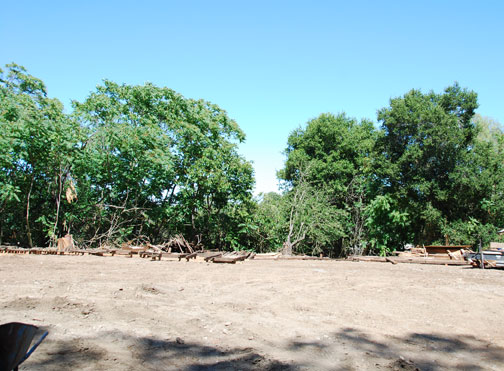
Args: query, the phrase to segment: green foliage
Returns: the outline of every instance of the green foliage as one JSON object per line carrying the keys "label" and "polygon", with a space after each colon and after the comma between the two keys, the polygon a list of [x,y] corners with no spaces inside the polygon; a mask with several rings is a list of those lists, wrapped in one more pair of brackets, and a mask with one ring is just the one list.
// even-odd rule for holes
{"label": "green foliage", "polygon": [[366,219],[366,226],[368,229],[369,249],[369,253],[385,256],[397,249],[401,249],[409,241],[411,236],[408,236],[407,231],[410,223],[408,213],[397,210],[393,200],[388,195],[384,196],[379,195],[370,202],[365,211]]}
{"label": "green foliage", "polygon": [[[235,142],[245,138],[235,122],[229,119],[224,111],[209,102],[187,99],[167,88],[159,88],[151,84],[140,86],[118,85],[107,80],[84,103],[74,103],[76,116],[83,125],[91,130],[83,157],[79,162],[77,176],[79,189],[85,192],[88,200],[102,206],[95,214],[85,211],[88,219],[84,224],[95,229],[92,234],[101,238],[109,238],[111,233],[116,231],[124,236],[128,235],[115,220],[119,214],[125,225],[129,226],[131,235],[146,234],[157,240],[164,240],[176,233],[182,233],[193,240],[199,240],[213,246],[236,248],[236,239],[229,237],[242,221],[236,209],[250,202],[253,179],[251,165],[237,154]],[[217,230],[230,231],[223,234]]]}
{"label": "green foliage", "polygon": [[503,125],[496,120],[489,117],[483,116],[479,114],[474,114],[473,121],[477,127],[478,133],[477,138],[479,142],[491,142],[496,145],[498,144],[498,138],[502,136],[503,132]]}
{"label": "green foliage", "polygon": [[[57,214],[63,190],[61,186],[69,175],[72,158],[81,138],[79,126],[63,113],[63,106],[58,100],[48,98],[43,82],[27,74],[24,68],[15,64],[6,65],[8,75],[0,77],[0,130],[2,134],[0,141],[0,163],[1,167],[0,180],[2,190],[1,195],[2,204],[0,210],[9,223],[3,223],[0,234],[14,237],[29,245],[46,243],[48,237],[52,236],[61,224]],[[38,220],[49,220],[49,214],[53,220],[52,233],[48,233],[47,225],[36,225]],[[18,232],[24,230],[27,234]]]}
{"label": "green foliage", "polygon": [[313,255],[323,253],[332,257],[337,256],[341,253],[338,244],[346,235],[343,227],[343,223],[347,218],[346,211],[338,208],[331,204],[332,196],[331,191],[328,187],[312,186],[303,175],[299,180],[296,186],[285,195],[290,210],[289,217],[289,230],[286,243],[291,246],[294,252]]}
{"label": "green foliage", "polygon": [[[146,234],[154,242],[166,240],[176,233],[182,233],[192,240],[222,248],[232,248],[242,243],[243,231],[241,227],[249,217],[251,205],[251,190],[254,183],[252,165],[237,154],[236,143],[244,140],[244,134],[222,109],[210,102],[188,99],[169,89],[148,84],[141,86],[120,85],[107,80],[83,102],[74,102],[74,114],[66,115],[60,102],[47,97],[44,83],[27,74],[24,68],[13,64],[7,66],[7,75],[0,75],[0,161],[1,203],[2,221],[0,235],[30,245],[44,245],[70,230],[79,242],[90,245],[115,244]],[[78,199],[67,201],[64,194],[74,189]],[[234,234],[238,236],[238,241],[228,238]]]}
{"label": "green foliage", "polygon": [[248,235],[253,239],[255,249],[259,252],[268,252],[280,250],[287,234],[287,228],[288,222],[287,218],[288,212],[288,204],[286,197],[277,193],[272,192],[265,194],[260,194],[254,213],[253,222],[254,227]]}
{"label": "green foliage", "polygon": [[361,240],[363,236],[364,220],[363,212],[365,207],[368,179],[371,174],[370,169],[371,155],[376,136],[372,122],[365,120],[359,122],[344,115],[324,114],[308,123],[305,129],[297,129],[289,136],[285,168],[279,172],[279,177],[284,180],[287,189],[292,188],[292,194],[296,194],[296,190],[300,185],[303,171],[306,185],[310,188],[309,194],[315,196],[307,198],[307,209],[320,215],[317,223],[308,223],[311,227],[306,239],[304,251],[322,252],[334,256],[360,251],[362,247]]}
{"label": "green foliage", "polygon": [[343,232],[336,240],[325,239],[325,251],[339,251],[344,254],[366,252],[384,255],[402,247],[407,243],[427,244],[446,240],[473,243],[474,238],[464,231],[465,225],[474,219],[480,223],[480,234],[485,241],[495,237],[494,232],[504,224],[504,177],[503,136],[498,123],[487,118],[473,117],[478,104],[476,93],[460,88],[456,83],[440,94],[430,92],[426,94],[413,89],[402,97],[391,99],[390,106],[379,110],[378,115],[382,130],[376,131],[367,120],[359,123],[342,115],[325,114],[309,122],[306,128],[294,131],[288,139],[285,168],[278,174],[293,195],[299,186],[303,169],[311,169],[306,179],[310,187],[323,188],[328,197],[324,207],[338,211],[337,219]]}
{"label": "green foliage", "polygon": [[441,223],[468,217],[472,214],[462,215],[470,210],[460,201],[466,198],[457,185],[457,173],[471,164],[468,160],[477,139],[477,127],[471,119],[477,106],[477,97],[474,92],[463,90],[456,84],[444,90],[443,94],[427,93],[426,95],[414,89],[402,97],[391,99],[390,106],[379,111],[378,118],[382,125],[383,134],[377,142],[374,164],[376,172],[375,191],[379,194],[388,195],[397,202],[398,209],[409,214],[411,222],[406,228],[417,243],[429,243],[442,237]]}
{"label": "green foliage", "polygon": [[478,105],[476,93],[461,88],[456,84],[439,94],[414,90],[390,101],[390,105],[378,111],[379,131],[367,120],[358,121],[343,115],[323,114],[291,133],[287,142],[285,166],[278,174],[283,186],[283,194],[269,193],[255,200],[250,196],[254,181],[252,165],[238,154],[237,146],[246,136],[221,107],[206,101],[188,99],[170,89],[148,84],[138,86],[122,85],[106,80],[82,102],[73,102],[73,114],[65,114],[61,102],[48,97],[44,83],[16,64],[9,64],[0,75],[0,242],[18,242],[27,246],[54,244],[58,237],[70,231],[80,243],[87,245],[112,245],[148,237],[153,242],[162,242],[179,232],[193,241],[211,248],[293,252],[337,256],[367,252],[385,255],[410,243],[440,243],[475,244],[481,239],[486,245],[504,225],[504,136],[501,125],[492,119],[474,114]]}
{"label": "green foliage", "polygon": [[502,238],[498,236],[496,227],[492,224],[483,224],[476,219],[470,217],[469,220],[465,221],[460,220],[454,221],[443,227],[443,232],[450,237],[450,244],[459,244],[472,245],[476,250],[481,239],[482,246],[489,246],[491,241],[500,241]]}

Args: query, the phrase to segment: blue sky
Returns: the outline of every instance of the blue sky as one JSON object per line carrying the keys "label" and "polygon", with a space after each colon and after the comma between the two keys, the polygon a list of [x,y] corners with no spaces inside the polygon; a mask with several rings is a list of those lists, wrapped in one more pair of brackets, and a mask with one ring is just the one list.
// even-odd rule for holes
{"label": "blue sky", "polygon": [[105,78],[121,83],[141,84],[147,81],[173,89],[187,97],[207,99],[225,109],[247,135],[246,143],[240,146],[240,152],[254,163],[258,193],[277,190],[276,170],[282,168],[287,137],[292,130],[324,112],[346,112],[350,117],[376,119],[376,111],[388,104],[390,98],[401,95],[413,88],[440,91],[455,81],[479,93],[480,113],[504,123],[504,2],[500,1],[257,1],[103,1],[11,1],[2,5],[0,16],[0,66],[13,61],[26,67],[31,74],[46,82],[50,96],[59,98],[69,108],[71,99],[82,100]]}

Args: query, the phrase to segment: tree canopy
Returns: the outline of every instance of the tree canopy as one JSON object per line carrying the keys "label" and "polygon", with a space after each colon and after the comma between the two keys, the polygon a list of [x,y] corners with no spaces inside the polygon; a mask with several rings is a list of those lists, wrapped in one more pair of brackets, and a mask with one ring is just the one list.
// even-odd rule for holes
{"label": "tree canopy", "polygon": [[245,139],[244,133],[222,108],[208,101],[189,99],[170,89],[152,84],[124,85],[106,80],[82,102],[74,101],[72,113],[66,113],[61,102],[48,96],[44,83],[16,64],[8,64],[0,75],[0,243],[16,243],[27,246],[52,246],[58,237],[70,232],[82,246],[118,245],[127,240],[161,242],[181,233],[194,243],[213,248],[317,254],[332,256],[367,253],[384,255],[409,244],[449,243],[474,244],[481,238],[485,243],[497,238],[496,231],[504,226],[504,136],[500,122],[475,113],[478,107],[477,94],[456,84],[439,93],[414,90],[390,100],[390,104],[378,111],[376,124],[369,120],[358,120],[343,114],[322,114],[293,131],[287,138],[285,167],[278,172],[283,192],[252,197],[254,178],[252,164],[238,154],[237,145]]}
{"label": "tree canopy", "polygon": [[[9,226],[4,235],[11,235],[22,219],[27,233],[15,237],[30,245],[45,245],[55,236],[71,231],[85,244],[113,244],[144,235],[153,240],[165,239],[176,233],[183,233],[191,238],[225,247],[228,242],[223,237],[241,222],[237,209],[249,207],[254,180],[252,166],[237,153],[236,145],[246,137],[236,123],[218,106],[206,101],[187,99],[172,90],[148,84],[140,86],[119,85],[107,80],[83,102],[75,102],[72,115],[65,115],[60,101],[49,99],[41,81],[26,74],[24,68],[9,64],[7,78],[2,77],[2,140],[6,145],[2,147],[2,212],[17,221]],[[76,195],[74,201],[62,200],[68,189]],[[37,231],[36,240],[32,241],[32,230]]]}

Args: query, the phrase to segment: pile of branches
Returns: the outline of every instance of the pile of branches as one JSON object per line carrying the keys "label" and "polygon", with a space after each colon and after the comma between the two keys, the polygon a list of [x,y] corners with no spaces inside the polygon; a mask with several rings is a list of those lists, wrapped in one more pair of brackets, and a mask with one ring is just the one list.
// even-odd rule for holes
{"label": "pile of branches", "polygon": [[181,235],[176,235],[173,237],[171,237],[169,241],[163,244],[159,245],[155,245],[149,244],[149,248],[158,249],[170,253],[175,251],[179,251],[181,253],[187,253],[191,254],[194,253],[194,249],[188,241]]}

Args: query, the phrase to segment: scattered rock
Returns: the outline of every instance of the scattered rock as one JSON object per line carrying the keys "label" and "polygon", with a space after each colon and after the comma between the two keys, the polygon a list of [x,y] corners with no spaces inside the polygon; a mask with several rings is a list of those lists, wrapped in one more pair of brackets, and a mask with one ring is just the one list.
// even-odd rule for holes
{"label": "scattered rock", "polygon": [[404,370],[409,371],[422,371],[417,367],[416,367],[412,360],[406,360],[405,358],[401,356],[400,358],[392,362],[388,367],[393,370],[396,371]]}
{"label": "scattered rock", "polygon": [[179,344],[185,344],[185,342],[182,338],[178,337],[176,339],[176,343]]}
{"label": "scattered rock", "polygon": [[156,295],[161,293],[161,291],[155,287],[148,285],[142,284],[141,287],[142,290],[149,293],[156,294]]}

